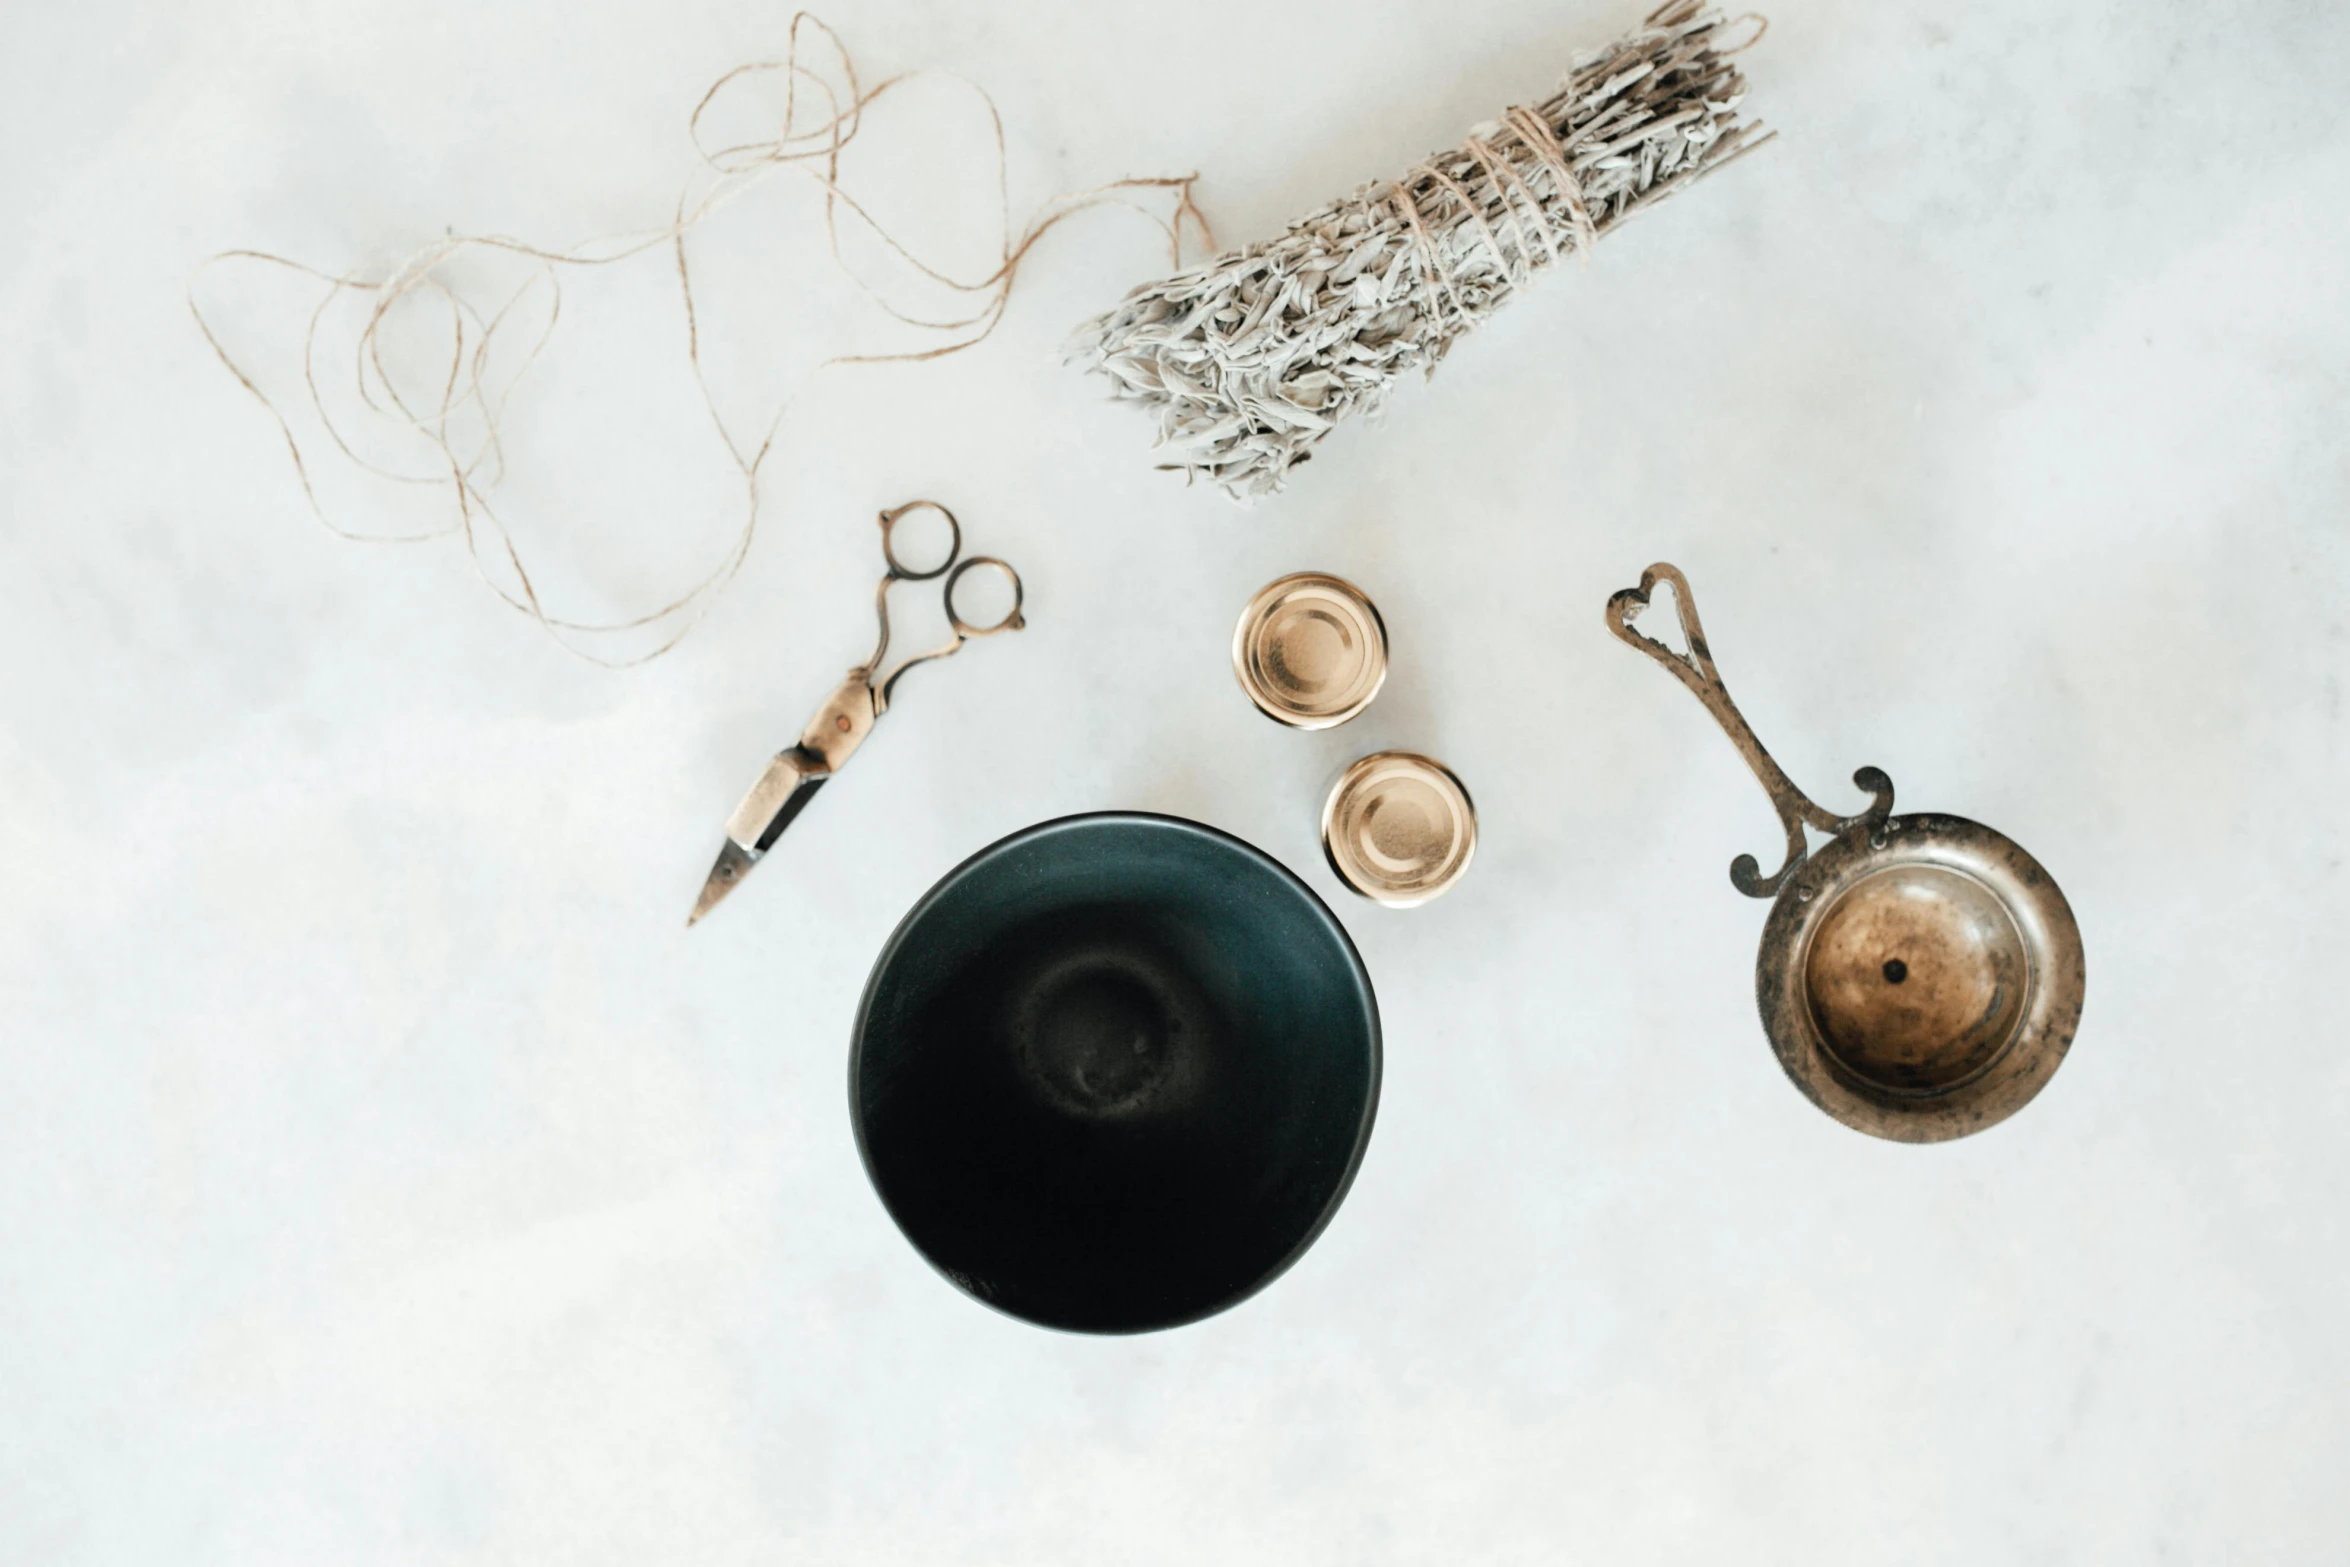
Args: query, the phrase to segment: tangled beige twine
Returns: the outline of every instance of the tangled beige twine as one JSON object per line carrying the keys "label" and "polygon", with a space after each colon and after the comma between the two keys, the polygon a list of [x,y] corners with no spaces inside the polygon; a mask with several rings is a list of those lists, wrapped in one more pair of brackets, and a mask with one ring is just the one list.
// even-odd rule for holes
{"label": "tangled beige twine", "polygon": [[[1110,204],[1140,212],[1165,232],[1174,264],[1181,265],[1187,221],[1208,249],[1214,240],[1192,197],[1197,175],[1121,179],[1052,199],[1016,234],[1011,225],[1004,126],[993,100],[976,84],[947,72],[915,69],[862,88],[845,45],[825,23],[804,11],[793,16],[783,59],[738,65],[709,86],[687,120],[696,158],[669,222],[654,230],[550,249],[500,235],[452,233],[425,245],[384,274],[336,273],[266,251],[233,248],[205,260],[187,282],[188,308],[220,361],[277,424],[310,511],[330,532],[357,542],[414,542],[458,533],[482,582],[573,654],[611,668],[642,663],[669,650],[693,628],[740,569],[758,528],[762,479],[791,399],[787,394],[758,429],[739,434],[722,415],[704,369],[703,338],[687,243],[690,232],[764,180],[788,172],[822,189],[825,239],[831,259],[888,318],[938,341],[904,351],[835,355],[812,368],[810,376],[837,365],[927,361],[967,350],[987,338],[1002,318],[1021,262],[1046,232],[1082,210]],[[682,593],[653,610],[618,620],[585,620],[552,611],[491,495],[507,471],[501,425],[517,385],[545,350],[561,318],[561,277],[571,269],[617,266],[665,248],[672,252],[694,380],[744,487],[743,520],[723,554]],[[981,277],[959,277],[901,245],[842,181],[841,160],[872,107],[895,89],[922,77],[942,77],[969,89],[984,107],[993,142],[999,243],[996,264]],[[291,423],[221,339],[198,301],[198,286],[212,267],[257,262],[325,285],[303,337],[301,371],[309,406],[337,452],[358,468],[393,483],[444,488],[454,504],[450,522],[422,532],[372,534],[338,525],[320,503],[308,461]],[[354,293],[374,296],[347,368],[364,414],[426,441],[433,471],[405,474],[363,457],[321,393],[320,326],[337,300]],[[386,361],[382,332],[395,307],[417,297],[446,310],[450,355],[432,398],[403,393]],[[968,312],[936,320],[902,310],[852,267],[841,251],[842,223],[854,224],[918,277],[972,303]],[[711,148],[704,122],[728,91],[755,77],[781,75],[785,98],[778,131],[769,139]],[[450,262],[477,250],[532,263],[531,276],[504,296],[480,301],[451,276]],[[545,318],[510,374],[492,375],[492,351],[524,321],[523,302],[541,285],[548,291]],[[844,89],[802,55],[810,43],[827,49]],[[1135,198],[1145,191],[1171,194],[1172,207],[1162,216]],[[611,654],[608,640],[632,635],[652,645]],[[816,102],[812,124],[802,127],[805,100]],[[503,563],[507,579],[492,570],[485,554]]]}

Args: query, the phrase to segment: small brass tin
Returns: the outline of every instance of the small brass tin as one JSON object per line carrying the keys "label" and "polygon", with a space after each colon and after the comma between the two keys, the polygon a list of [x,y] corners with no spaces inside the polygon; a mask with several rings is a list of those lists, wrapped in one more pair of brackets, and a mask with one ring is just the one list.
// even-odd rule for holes
{"label": "small brass tin", "polygon": [[1430,901],[1450,888],[1467,870],[1476,848],[1477,824],[1473,803],[1459,778],[1439,762],[1414,752],[1390,751],[1368,755],[1350,766],[1328,795],[1320,824],[1325,857],[1341,881],[1363,896],[1390,907],[1411,907]]}
{"label": "small brass tin", "polygon": [[1243,611],[1234,634],[1232,656],[1236,678],[1253,703],[1275,721],[1301,729],[1331,728],[1359,714],[1379,692],[1387,672],[1387,638],[1383,621],[1371,601],[1354,584],[1324,573],[1304,572],[1283,577],[1262,588]]}

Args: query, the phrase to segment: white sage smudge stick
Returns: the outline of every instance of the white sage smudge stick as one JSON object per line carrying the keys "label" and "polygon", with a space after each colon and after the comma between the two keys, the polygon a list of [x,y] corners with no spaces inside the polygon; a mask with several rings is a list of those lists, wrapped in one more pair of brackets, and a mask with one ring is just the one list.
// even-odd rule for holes
{"label": "white sage smudge stick", "polygon": [[[1374,182],[1294,223],[1285,233],[1132,291],[1115,309],[1080,328],[1071,352],[1157,416],[1166,468],[1213,481],[1243,501],[1280,490],[1285,477],[1346,416],[1376,410],[1398,378],[1415,369],[1431,373],[1456,338],[1493,312],[1536,273],[1589,248],[1622,220],[1770,138],[1738,113],[1746,82],[1730,58],[1761,38],[1762,18],[1728,20],[1698,0],[1669,0],[1632,33],[1579,62],[1545,103],[1513,108],[1395,180]],[[1734,42],[1728,35],[1743,23],[1754,29]]]}

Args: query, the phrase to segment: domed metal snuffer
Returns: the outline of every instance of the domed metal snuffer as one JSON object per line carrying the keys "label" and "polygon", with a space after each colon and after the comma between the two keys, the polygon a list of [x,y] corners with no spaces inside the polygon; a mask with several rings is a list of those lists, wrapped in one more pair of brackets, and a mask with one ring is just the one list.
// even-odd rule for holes
{"label": "domed metal snuffer", "polygon": [[[1880,768],[1862,767],[1853,779],[1874,801],[1857,815],[1835,816],[1798,791],[1753,735],[1717,674],[1687,582],[1678,568],[1660,563],[1607,603],[1607,622],[1616,636],[1656,659],[1699,698],[1747,760],[1787,829],[1787,860],[1767,878],[1750,854],[1733,861],[1730,880],[1748,896],[1774,899],[1757,958],[1756,987],[1763,1024],[1786,1073],[1817,1106],[1847,1125],[1882,1138],[1923,1144],[1969,1135],[2008,1117],[2032,1099],[2060,1066],[2078,1025],[2086,985],[2083,948],[2074,916],[2053,878],[2021,847],[1987,826],[1941,813],[1892,816],[1893,784]],[[1659,581],[1670,584],[1688,650],[1684,656],[1631,626]],[[1807,825],[1832,837],[1815,855],[1808,849]]]}

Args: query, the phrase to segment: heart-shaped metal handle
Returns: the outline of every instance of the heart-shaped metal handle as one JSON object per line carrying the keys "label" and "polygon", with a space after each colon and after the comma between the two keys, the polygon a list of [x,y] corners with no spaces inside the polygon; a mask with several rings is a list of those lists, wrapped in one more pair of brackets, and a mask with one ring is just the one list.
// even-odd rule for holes
{"label": "heart-shaped metal handle", "polygon": [[[1879,834],[1894,802],[1893,783],[1881,769],[1866,765],[1854,773],[1854,785],[1875,797],[1869,807],[1852,816],[1837,816],[1821,808],[1792,783],[1756,737],[1732,701],[1715,668],[1686,578],[1672,565],[1658,562],[1645,571],[1638,586],[1612,594],[1605,609],[1608,628],[1620,639],[1658,661],[1705,705],[1732,741],[1766,791],[1787,832],[1787,855],[1779,869],[1765,879],[1754,855],[1741,855],[1731,864],[1731,880],[1738,891],[1757,898],[1771,898],[1808,855],[1805,825],[1836,835],[1862,824]],[[1660,580],[1672,586],[1675,607],[1689,651],[1685,656],[1634,628],[1633,621],[1650,605],[1653,590]]]}

